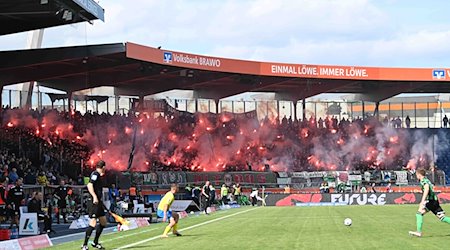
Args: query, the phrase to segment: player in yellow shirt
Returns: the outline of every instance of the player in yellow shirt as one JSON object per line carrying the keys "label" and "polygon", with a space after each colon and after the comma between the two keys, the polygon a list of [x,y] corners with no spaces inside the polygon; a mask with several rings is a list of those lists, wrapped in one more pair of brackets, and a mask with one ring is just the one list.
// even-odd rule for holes
{"label": "player in yellow shirt", "polygon": [[162,237],[167,238],[170,230],[173,229],[173,234],[177,236],[181,236],[181,235],[177,230],[179,217],[177,213],[173,213],[173,215],[171,209],[170,208],[172,204],[175,199],[174,194],[178,191],[178,187],[175,183],[171,185],[171,190],[165,194],[163,198],[161,200],[158,206],[157,215],[159,218],[163,218],[163,222],[165,222],[169,219],[169,224],[165,229],[163,233]]}

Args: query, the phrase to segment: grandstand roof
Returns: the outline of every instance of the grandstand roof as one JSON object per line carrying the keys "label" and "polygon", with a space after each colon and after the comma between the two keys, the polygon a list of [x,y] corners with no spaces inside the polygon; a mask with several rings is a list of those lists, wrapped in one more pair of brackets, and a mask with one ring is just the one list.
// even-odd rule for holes
{"label": "grandstand roof", "polygon": [[247,61],[213,57],[163,50],[130,43],[124,44],[110,44],[0,52],[0,81],[3,85],[31,81],[39,81],[42,85],[70,92],[100,86],[116,86],[117,94],[143,96],[176,89],[196,90],[196,97],[218,99],[244,92],[252,91],[275,92],[279,94],[278,98],[286,100],[298,100],[322,93],[360,93],[362,99],[380,101],[400,93],[450,93],[450,69],[414,68],[385,68],[289,64]]}
{"label": "grandstand roof", "polygon": [[20,32],[63,25],[86,21],[91,21],[97,19],[104,21],[104,9],[93,0],[16,0],[12,1],[0,1],[0,35],[10,34]]}

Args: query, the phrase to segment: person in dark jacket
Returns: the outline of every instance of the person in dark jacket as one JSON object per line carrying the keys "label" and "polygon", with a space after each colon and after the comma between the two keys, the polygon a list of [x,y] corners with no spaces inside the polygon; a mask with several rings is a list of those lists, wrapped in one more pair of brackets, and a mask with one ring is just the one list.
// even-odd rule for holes
{"label": "person in dark jacket", "polygon": [[47,233],[54,232],[55,232],[52,228],[52,223],[49,215],[42,210],[42,206],[43,195],[41,192],[37,192],[35,196],[30,200],[27,207],[28,207],[28,213],[37,213],[38,219],[38,221],[44,221],[44,226],[43,231]]}

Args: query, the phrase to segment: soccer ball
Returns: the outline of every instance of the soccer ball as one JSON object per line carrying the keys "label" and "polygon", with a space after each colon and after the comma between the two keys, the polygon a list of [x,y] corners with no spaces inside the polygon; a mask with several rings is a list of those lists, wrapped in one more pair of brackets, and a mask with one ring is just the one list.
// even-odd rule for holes
{"label": "soccer ball", "polygon": [[346,218],[344,221],[344,225],[347,226],[351,226],[352,224],[352,220],[350,218]]}

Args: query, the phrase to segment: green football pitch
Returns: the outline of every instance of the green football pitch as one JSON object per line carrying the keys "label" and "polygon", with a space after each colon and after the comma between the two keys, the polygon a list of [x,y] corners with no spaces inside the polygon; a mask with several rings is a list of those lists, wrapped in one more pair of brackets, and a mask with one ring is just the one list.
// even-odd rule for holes
{"label": "green football pitch", "polygon": [[[197,250],[206,249],[330,249],[450,249],[450,225],[440,222],[433,214],[426,214],[424,221],[424,235],[421,239],[408,236],[408,230],[415,230],[415,216],[417,205],[393,205],[391,206],[351,206],[329,207],[249,207],[219,211],[209,216],[205,215],[193,216],[180,220],[179,228],[183,236],[179,237],[172,236],[164,239],[158,237],[165,227],[164,223],[152,224],[147,227],[123,232],[106,234],[101,237],[100,241],[106,249],[193,249]],[[82,243],[80,240],[59,245],[50,249],[79,249]],[[343,225],[343,220],[348,217],[353,220],[353,225],[349,227]],[[444,205],[443,209],[450,211],[450,205]]]}

